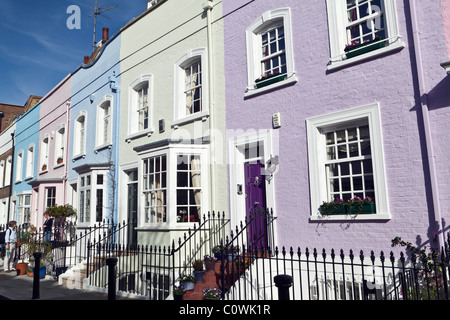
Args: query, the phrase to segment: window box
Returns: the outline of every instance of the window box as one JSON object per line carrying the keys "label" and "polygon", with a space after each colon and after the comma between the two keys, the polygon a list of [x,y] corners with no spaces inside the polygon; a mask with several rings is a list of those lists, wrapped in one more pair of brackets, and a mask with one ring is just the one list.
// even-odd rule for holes
{"label": "window box", "polygon": [[322,215],[351,215],[355,216],[359,214],[372,214],[376,213],[375,203],[372,198],[367,198],[363,200],[355,196],[354,198],[346,202],[340,199],[336,199],[330,202],[324,202],[320,207],[320,211]]}
{"label": "window box", "polygon": [[379,38],[375,38],[374,40],[364,42],[362,44],[357,42],[346,46],[345,50],[347,58],[351,58],[371,51],[381,48],[385,47],[385,41],[380,41],[383,39]]}
{"label": "window box", "polygon": [[255,80],[256,88],[260,88],[271,84],[285,80],[287,76],[284,74],[274,73],[276,74],[271,74],[262,76],[259,78]]}

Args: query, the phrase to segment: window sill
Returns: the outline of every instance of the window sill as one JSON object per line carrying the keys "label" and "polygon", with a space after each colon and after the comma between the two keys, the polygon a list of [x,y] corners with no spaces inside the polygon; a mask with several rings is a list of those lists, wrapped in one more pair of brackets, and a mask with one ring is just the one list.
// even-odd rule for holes
{"label": "window sill", "polygon": [[151,128],[146,130],[145,130],[134,133],[132,133],[127,136],[126,135],[125,141],[128,143],[135,139],[146,136],[149,137],[154,132],[153,128]]}
{"label": "window sill", "polygon": [[375,221],[373,220],[379,221],[383,221],[390,220],[391,218],[390,214],[387,213],[383,214],[378,213],[374,214],[360,214],[355,216],[350,214],[346,215],[345,214],[341,215],[319,215],[311,216],[310,219],[311,222],[315,222],[338,221]]}
{"label": "window sill", "polygon": [[60,167],[64,166],[65,163],[63,161],[62,163],[56,164],[53,166],[53,169],[56,169]]}
{"label": "window sill", "polygon": [[203,121],[205,121],[209,116],[209,112],[205,111],[201,111],[203,112],[198,112],[183,118],[179,119],[173,121],[171,126],[176,129],[179,125],[187,124],[187,123],[195,121],[200,119]]}
{"label": "window sill", "polygon": [[84,159],[86,156],[86,154],[80,154],[73,156],[72,159],[73,162],[82,158]]}
{"label": "window sill", "polygon": [[261,87],[262,88],[255,88],[247,89],[247,90],[244,95],[245,98],[251,97],[262,93],[276,89],[287,86],[293,84],[297,83],[297,78],[294,74],[286,79],[286,80],[281,81]]}
{"label": "window sill", "polygon": [[112,143],[107,143],[109,144],[106,144],[95,147],[94,152],[94,153],[98,153],[100,151],[104,149],[111,149],[112,145]]}
{"label": "window sill", "polygon": [[172,225],[168,223],[161,223],[160,225],[156,224],[152,225],[151,224],[145,225],[138,227],[135,228],[136,231],[183,231],[192,230],[192,229],[196,223],[198,226],[198,222],[191,222],[193,223],[188,223],[178,224]]}
{"label": "window sill", "polygon": [[349,66],[353,65],[366,60],[385,54],[393,52],[398,51],[404,48],[405,46],[404,42],[400,41],[399,42],[391,44],[385,47],[365,53],[356,56],[351,58],[333,62],[327,67],[328,71],[332,71]]}

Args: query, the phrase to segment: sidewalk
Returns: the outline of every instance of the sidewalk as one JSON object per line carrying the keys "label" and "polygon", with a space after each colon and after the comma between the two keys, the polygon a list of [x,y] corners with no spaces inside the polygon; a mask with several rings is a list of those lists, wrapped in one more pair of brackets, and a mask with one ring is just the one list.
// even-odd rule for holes
{"label": "sidewalk", "polygon": [[[32,300],[33,290],[33,278],[26,275],[17,276],[16,271],[8,272],[4,272],[3,264],[3,260],[0,258],[0,300]],[[45,279],[40,280],[39,300],[108,300],[108,294],[106,293],[75,289],[70,289],[61,285],[56,281]],[[135,300],[117,295],[116,299],[119,300]]]}

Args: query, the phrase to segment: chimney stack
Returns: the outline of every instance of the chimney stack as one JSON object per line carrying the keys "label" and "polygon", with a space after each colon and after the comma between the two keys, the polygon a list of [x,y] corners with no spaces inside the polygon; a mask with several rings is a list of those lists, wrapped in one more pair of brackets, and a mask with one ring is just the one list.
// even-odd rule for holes
{"label": "chimney stack", "polygon": [[89,60],[89,56],[84,56],[84,64],[87,64]]}
{"label": "chimney stack", "polygon": [[108,41],[109,37],[108,32],[109,32],[109,28],[105,27],[103,27],[103,40],[102,38],[103,42],[104,42]]}

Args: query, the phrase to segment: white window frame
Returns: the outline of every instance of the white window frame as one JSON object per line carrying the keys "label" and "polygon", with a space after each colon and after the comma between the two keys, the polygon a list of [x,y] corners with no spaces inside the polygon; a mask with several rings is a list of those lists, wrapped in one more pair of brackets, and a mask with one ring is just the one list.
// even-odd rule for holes
{"label": "white window frame", "polygon": [[[209,146],[204,145],[200,146],[186,145],[167,146],[155,150],[143,152],[139,154],[140,160],[138,171],[139,180],[138,191],[140,195],[138,199],[138,222],[139,228],[146,230],[151,229],[165,230],[170,229],[184,229],[187,227],[192,227],[196,222],[191,222],[177,223],[177,170],[177,159],[179,154],[194,155],[199,155],[201,164],[201,184],[202,189],[201,196],[201,215],[200,219],[202,219],[203,215],[209,207],[209,189],[208,154]],[[166,208],[166,222],[145,223],[145,198],[143,185],[144,181],[143,177],[144,173],[144,161],[149,158],[157,157],[158,156],[166,156],[166,193],[167,197]]]}
{"label": "white window frame", "polygon": [[30,144],[27,149],[26,166],[26,168],[25,179],[29,179],[33,177],[34,173],[34,161],[35,161],[34,157],[35,151],[35,146],[34,144]]}
{"label": "white window frame", "polygon": [[[111,209],[108,205],[108,178],[109,170],[104,169],[102,168],[88,171],[80,174],[77,181],[72,181],[71,184],[70,196],[74,201],[77,200],[77,210],[78,220],[82,226],[92,225],[98,223],[97,218],[97,207],[101,205],[102,215],[102,221],[108,217],[108,213]],[[102,199],[101,204],[97,203],[97,191],[102,190]],[[98,184],[98,176],[103,175],[103,180],[102,184]],[[87,182],[89,178],[90,182],[88,186]],[[89,206],[87,206],[87,200],[89,200]],[[84,185],[81,184],[84,178]],[[83,205],[80,203],[83,202]]]}
{"label": "white window frame", "polygon": [[17,153],[16,170],[15,181],[16,183],[22,181],[23,163],[23,154],[24,154],[23,150],[21,150]]}
{"label": "white window frame", "polygon": [[[246,30],[247,58],[247,72],[248,78],[247,89],[245,95],[247,97],[267,91],[290,84],[295,83],[297,80],[294,63],[291,15],[291,8],[280,8],[273,10],[267,11],[250,25]],[[283,23],[284,29],[285,44],[286,66],[287,71],[286,75],[286,79],[257,89],[255,80],[261,77],[262,73],[261,61],[263,60],[262,51],[262,43],[261,34],[269,30],[275,25]]]}
{"label": "white window frame", "polygon": [[[50,140],[50,136],[49,134],[45,134],[43,139],[41,140],[40,157],[40,163],[39,172],[42,173],[47,172],[50,164],[49,163],[49,156]],[[44,165],[46,165],[47,169],[43,169]]]}
{"label": "white window frame", "polygon": [[[31,214],[31,193],[24,193],[17,195],[17,224],[20,225],[27,222],[30,222]],[[28,212],[28,218],[26,221],[25,216],[26,212]],[[26,198],[27,200],[28,198],[29,202],[27,205],[25,202]]]}
{"label": "white window frame", "polygon": [[[73,150],[73,154],[72,158],[75,159],[80,157],[84,157],[86,154],[86,146],[87,124],[87,112],[85,111],[81,111],[76,117],[74,121],[74,133]],[[79,121],[83,116],[84,118],[83,122],[84,124],[84,128],[81,127],[81,122]],[[81,129],[83,129],[84,130],[83,135],[81,135]]]}
{"label": "white window frame", "polygon": [[3,188],[5,185],[5,160],[1,160],[0,163],[0,188]]}
{"label": "white window frame", "polygon": [[[65,144],[66,133],[66,129],[64,124],[61,124],[56,131],[54,157],[54,165],[55,167],[64,165],[66,156],[65,153]],[[62,161],[59,165],[57,162],[59,158],[62,158]]]}
{"label": "white window frame", "polygon": [[5,178],[5,182],[4,187],[9,186],[10,186],[12,170],[12,156],[8,156],[6,161]]}
{"label": "white window frame", "polygon": [[[141,76],[130,84],[128,91],[128,103],[129,107],[128,120],[128,133],[126,139],[128,141],[139,137],[146,136],[150,136],[154,132],[153,121],[153,76],[150,74],[141,75]],[[139,91],[147,85],[148,86],[147,93],[148,115],[148,127],[141,130],[139,128],[139,114],[140,110],[139,103]]]}
{"label": "white window frame", "polygon": [[[56,205],[56,187],[46,187],[45,190],[45,209],[49,207],[49,201],[51,201],[53,202],[53,206]],[[52,190],[52,193],[55,192],[52,195],[49,191]]]}
{"label": "white window frame", "polygon": [[330,47],[330,62],[328,66],[328,70],[332,70],[360,62],[361,61],[406,47],[400,36],[399,31],[396,7],[396,0],[381,0],[385,24],[387,44],[385,47],[381,48],[347,59],[345,55],[345,45],[348,44],[346,31],[347,23],[347,13],[346,0],[327,0],[328,23]]}
{"label": "white window frame", "polygon": [[[368,122],[370,138],[373,173],[376,208],[376,214],[372,215],[359,215],[351,218],[358,220],[385,220],[391,218],[388,205],[388,198],[381,127],[381,119],[378,102],[367,105],[318,116],[307,119],[308,153],[309,165],[311,208],[311,221],[323,220],[323,216],[319,213],[319,208],[323,201],[327,201],[328,195],[325,165],[326,159],[326,144],[324,131],[341,126],[351,126],[351,123],[363,120]],[[327,216],[327,219],[334,220],[350,219],[350,216]]]}
{"label": "white window frame", "polygon": [[[89,225],[91,222],[92,205],[93,201],[92,182],[92,176],[91,172],[89,172],[84,174],[80,174],[78,184],[78,189],[77,187],[78,193],[78,219],[81,224],[85,225]],[[89,179],[89,184],[87,183]]]}
{"label": "white window frame", "polygon": [[[176,127],[180,125],[200,119],[205,120],[209,115],[209,88],[207,56],[207,52],[206,48],[191,49],[183,55],[175,64],[174,69],[174,77],[175,81],[174,92],[174,116],[172,124],[172,127]],[[186,115],[186,95],[185,74],[185,70],[200,59],[201,72],[202,76],[201,85],[201,111]]]}
{"label": "white window frame", "polygon": [[[113,114],[113,97],[108,95],[108,96],[103,97],[100,101],[97,106],[97,115],[96,138],[96,146],[95,151],[112,145],[112,136]],[[108,110],[108,113],[105,111]]]}

